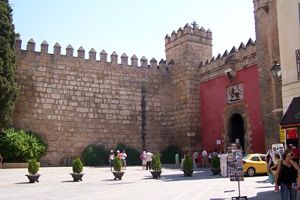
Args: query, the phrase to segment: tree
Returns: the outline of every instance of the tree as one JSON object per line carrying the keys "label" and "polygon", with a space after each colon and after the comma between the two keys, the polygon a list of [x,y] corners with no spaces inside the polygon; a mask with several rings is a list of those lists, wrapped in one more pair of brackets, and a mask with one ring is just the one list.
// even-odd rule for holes
{"label": "tree", "polygon": [[5,127],[9,126],[12,121],[12,116],[15,104],[18,94],[18,88],[16,82],[14,78],[16,67],[16,62],[14,50],[15,44],[16,33],[14,31],[14,26],[12,22],[12,10],[9,4],[8,0],[0,0],[0,131]]}

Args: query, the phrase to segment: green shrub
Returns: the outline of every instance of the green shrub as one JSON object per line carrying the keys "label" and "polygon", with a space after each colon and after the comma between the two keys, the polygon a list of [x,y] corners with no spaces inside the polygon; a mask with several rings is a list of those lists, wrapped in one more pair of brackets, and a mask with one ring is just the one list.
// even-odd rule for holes
{"label": "green shrub", "polygon": [[181,154],[181,151],[179,147],[175,145],[171,145],[169,146],[165,149],[165,150],[161,152],[161,159],[162,163],[167,164],[174,164],[175,162],[175,154],[177,153]]}
{"label": "green shrub", "polygon": [[31,132],[30,131],[26,132],[23,130],[16,130],[13,128],[8,128],[3,131],[0,135],[0,152],[1,154],[4,158],[5,162],[25,162],[29,160],[34,159],[39,160],[41,156],[45,153],[47,149],[47,145],[39,136],[35,135]]}
{"label": "green shrub", "polygon": [[220,158],[217,156],[212,156],[211,161],[211,167],[217,169],[221,168],[220,167]]}
{"label": "green shrub", "polygon": [[39,171],[39,167],[40,167],[38,162],[34,159],[32,159],[28,161],[28,171],[30,175],[34,175]]}
{"label": "green shrub", "polygon": [[193,161],[191,156],[187,155],[186,156],[183,162],[183,170],[193,170]]}
{"label": "green shrub", "polygon": [[115,156],[113,163],[113,167],[115,171],[120,172],[122,167],[122,163],[121,159],[117,156]]}
{"label": "green shrub", "polygon": [[84,165],[89,166],[99,166],[108,165],[109,151],[105,149],[105,147],[101,145],[93,144],[91,144],[86,147],[82,153],[82,157]]}
{"label": "green shrub", "polygon": [[124,144],[117,144],[116,149],[115,147],[115,151],[118,150],[120,150],[122,153],[122,150],[125,150],[127,155],[126,164],[128,166],[136,165],[140,165],[141,162],[139,157],[140,153],[139,151],[132,147]]}
{"label": "green shrub", "polygon": [[76,158],[73,162],[72,167],[73,173],[77,173],[78,174],[82,172],[83,170],[83,164],[80,158]]}
{"label": "green shrub", "polygon": [[161,167],[162,169],[161,165],[160,156],[159,154],[154,154],[152,158],[151,164],[151,168],[155,171],[161,171]]}

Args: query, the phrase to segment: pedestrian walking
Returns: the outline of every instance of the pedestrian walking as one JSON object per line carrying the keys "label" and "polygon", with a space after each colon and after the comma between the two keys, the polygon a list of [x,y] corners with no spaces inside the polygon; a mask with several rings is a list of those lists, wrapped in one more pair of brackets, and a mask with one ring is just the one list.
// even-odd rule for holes
{"label": "pedestrian walking", "polygon": [[208,160],[208,154],[205,148],[204,148],[201,154],[202,154],[202,159],[203,163],[202,166],[205,167],[206,167]]}
{"label": "pedestrian walking", "polygon": [[180,167],[180,158],[179,153],[178,151],[175,155],[175,167],[178,168]]}
{"label": "pedestrian walking", "polygon": [[146,165],[147,161],[146,158],[147,160],[146,155],[146,151],[143,151],[140,156],[140,158],[142,162],[142,170],[145,170]]}
{"label": "pedestrian walking", "polygon": [[196,150],[193,154],[193,163],[194,167],[197,167],[198,163],[198,153]]}
{"label": "pedestrian walking", "polygon": [[227,177],[227,157],[228,155],[224,153],[220,154],[218,156],[220,159],[220,164],[221,174],[223,177]]}
{"label": "pedestrian walking", "polygon": [[200,152],[198,155],[198,165],[199,169],[201,167],[203,167],[203,160],[202,155]]}
{"label": "pedestrian walking", "polygon": [[274,184],[275,180],[273,174],[271,170],[271,168],[274,164],[273,160],[270,154],[267,154],[266,158],[267,166],[267,172],[269,183]]}
{"label": "pedestrian walking", "polygon": [[297,176],[300,175],[299,172],[299,168],[298,164],[294,161],[293,162],[294,154],[288,150],[287,150],[283,153],[282,158],[282,160],[278,166],[276,172],[275,180],[280,187],[281,197],[282,200],[296,200],[297,198],[297,190],[300,186],[296,186],[297,182]]}
{"label": "pedestrian walking", "polygon": [[151,163],[153,154],[151,152],[147,151],[146,156],[146,170],[151,170]]}
{"label": "pedestrian walking", "polygon": [[113,161],[115,156],[113,150],[110,151],[109,160],[109,165],[112,172],[113,166]]}
{"label": "pedestrian walking", "polygon": [[126,169],[126,163],[127,155],[124,149],[121,154],[122,167],[123,167],[125,171]]}
{"label": "pedestrian walking", "polygon": [[[276,173],[277,168],[280,163],[281,163],[280,156],[278,153],[274,153],[274,157],[273,166],[270,167],[270,169],[275,180]],[[278,192],[279,191],[279,187],[276,181],[275,181],[275,185],[274,192]]]}

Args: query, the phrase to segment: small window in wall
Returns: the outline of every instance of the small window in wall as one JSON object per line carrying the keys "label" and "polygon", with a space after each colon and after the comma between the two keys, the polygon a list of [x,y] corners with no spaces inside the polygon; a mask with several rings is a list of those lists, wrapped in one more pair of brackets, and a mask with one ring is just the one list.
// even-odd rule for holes
{"label": "small window in wall", "polygon": [[295,51],[296,55],[296,59],[297,71],[297,77],[299,81],[300,79],[300,49],[299,49]]}

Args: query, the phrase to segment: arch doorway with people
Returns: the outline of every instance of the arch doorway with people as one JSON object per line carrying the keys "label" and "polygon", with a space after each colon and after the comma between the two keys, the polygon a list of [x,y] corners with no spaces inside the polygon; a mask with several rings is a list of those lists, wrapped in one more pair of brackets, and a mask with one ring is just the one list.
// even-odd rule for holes
{"label": "arch doorway with people", "polygon": [[244,153],[248,153],[252,152],[248,134],[251,134],[251,130],[249,130],[249,126],[248,123],[247,116],[245,113],[245,108],[243,107],[231,107],[226,110],[224,122],[224,139],[225,147],[233,143],[239,143],[239,144],[242,149]]}
{"label": "arch doorway with people", "polygon": [[245,132],[244,121],[241,115],[237,113],[236,113],[232,115],[229,121],[229,127],[228,125],[229,131],[229,142],[232,143],[238,143],[240,144],[242,149],[245,150]]}

